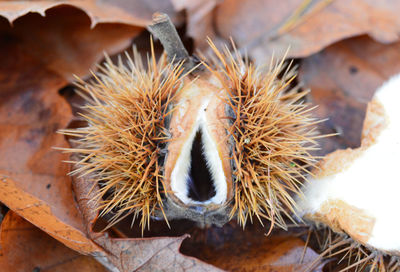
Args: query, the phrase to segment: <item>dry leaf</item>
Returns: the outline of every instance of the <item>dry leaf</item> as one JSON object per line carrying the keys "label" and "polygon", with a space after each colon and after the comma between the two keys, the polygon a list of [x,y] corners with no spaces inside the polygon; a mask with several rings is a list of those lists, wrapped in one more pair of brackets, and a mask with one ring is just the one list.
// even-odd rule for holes
{"label": "dry leaf", "polygon": [[70,180],[66,175],[70,170],[61,161],[69,158],[53,148],[55,146],[66,146],[63,136],[56,134],[57,130],[66,127],[72,116],[69,104],[56,92],[65,85],[73,73],[85,75],[90,67],[100,58],[103,50],[114,52],[126,46],[140,29],[118,24],[100,24],[91,31],[89,18],[83,12],[71,7],[61,7],[49,10],[44,18],[37,14],[29,14],[16,20],[12,28],[4,18],[0,22],[0,57],[2,61],[0,68],[0,160],[1,193],[0,201],[55,237],[76,250],[87,253],[97,248],[86,236],[81,216],[74,203]]}
{"label": "dry leaf", "polygon": [[[237,247],[231,247],[230,250],[225,252],[225,255],[214,255],[214,258],[210,258],[210,263],[223,268],[229,271],[258,271],[271,272],[278,271],[282,272],[301,271],[305,270],[318,258],[318,254],[309,248],[305,248],[304,242],[298,238],[287,236],[271,236],[273,237],[262,239],[265,241],[258,246],[252,247],[239,251]],[[323,270],[317,269],[313,271],[321,271]]]}
{"label": "dry leaf", "polygon": [[[398,15],[395,11],[400,9],[400,2],[395,0],[382,1],[364,0],[292,0],[285,1],[259,0],[242,1],[238,0],[226,0],[220,3],[216,1],[208,1],[201,3],[201,9],[193,9],[199,5],[197,1],[182,4],[181,0],[173,0],[174,6],[181,8],[186,8],[188,13],[188,32],[202,49],[206,49],[205,36],[215,36],[228,40],[231,36],[240,48],[246,50],[257,63],[268,63],[272,54],[281,55],[290,47],[289,57],[304,57],[314,53],[333,43],[342,39],[363,34],[368,34],[378,41],[386,43],[398,40],[398,33],[400,29],[400,20]],[[201,18],[203,24],[199,23]]]}
{"label": "dry leaf", "polygon": [[95,271],[104,272],[109,271],[91,257],[84,256],[68,248],[47,235],[15,213],[9,210],[2,223],[0,229],[0,242],[1,246],[0,253],[0,270],[4,272],[47,271],[57,271],[61,272],[74,271],[80,271],[84,272]]}
{"label": "dry leaf", "polygon": [[194,38],[195,44],[195,49],[208,49],[208,44],[206,40],[206,36],[212,39],[214,43],[218,43],[218,39],[219,39],[214,30],[214,16],[213,11],[214,9],[220,1],[218,0],[193,0],[189,1],[181,0],[171,0],[176,10],[179,11],[185,10],[187,15],[186,35]]}
{"label": "dry leaf", "polygon": [[[102,250],[87,238],[83,228],[80,216],[74,204],[69,203],[69,210],[64,214],[57,209],[57,203],[46,204],[48,203],[27,193],[22,189],[18,187],[14,181],[3,176],[0,180],[0,197],[3,203],[29,221],[38,226],[50,235],[69,247],[81,253],[87,254]],[[60,197],[70,196],[73,202],[72,192],[64,189],[59,191]],[[63,179],[59,179],[58,182],[64,182]],[[45,187],[48,186],[44,184],[39,184]],[[0,172],[1,176],[5,172]],[[63,185],[69,185],[67,182]],[[68,181],[68,179],[64,179],[64,181]],[[52,181],[50,180],[50,186]]]}
{"label": "dry leaf", "polygon": [[52,1],[44,0],[22,1],[4,1],[0,1],[0,15],[6,18],[11,24],[18,18],[30,12],[36,12],[43,16],[46,16],[46,11],[51,8],[63,5],[75,7],[85,12],[90,18],[92,28],[100,23],[121,23],[144,27],[149,24],[153,13],[157,11],[161,11],[172,16],[175,14],[172,5],[169,0],[151,0],[129,1],[129,2],[122,0],[87,0],[83,1],[79,0],[70,0]]}
{"label": "dry leaf", "polygon": [[335,150],[350,147],[354,148],[360,146],[360,137],[367,104],[371,99],[376,89],[384,81],[400,71],[400,42],[388,45],[380,44],[365,36],[346,40],[331,46],[319,53],[308,58],[303,61],[300,69],[299,80],[312,90],[311,94],[314,104],[319,105],[314,114],[321,118],[329,118],[320,128],[323,133],[340,133],[340,135],[321,140],[324,155]]}
{"label": "dry leaf", "polygon": [[[88,69],[104,57],[103,51],[105,50],[111,54],[118,52],[127,47],[130,43],[131,38],[138,34],[144,28],[119,24],[100,24],[91,29],[91,22],[89,17],[82,11],[78,9],[66,6],[49,9],[46,13],[46,18],[35,13],[31,13],[16,20],[12,26],[4,19],[0,19],[1,46],[7,46],[13,49],[8,55],[5,47],[2,53],[7,55],[8,58],[13,59],[11,53],[15,51],[28,56],[39,65],[47,70],[66,79],[73,79],[72,75],[76,74],[80,76],[84,76],[88,73]],[[20,68],[13,64],[16,73]],[[4,64],[3,67],[7,65],[7,59],[3,59]],[[17,64],[22,64],[22,59]]]}
{"label": "dry leaf", "polygon": [[97,217],[98,211],[96,202],[90,201],[97,192],[96,189],[91,191],[92,183],[89,179],[82,178],[78,180],[73,179],[74,190],[78,203],[86,222],[87,230],[89,237],[97,244],[104,248],[106,253],[104,257],[122,272],[138,270],[147,271],[184,271],[188,270],[193,271],[220,271],[220,270],[197,259],[179,253],[179,249],[182,242],[187,236],[175,237],[142,238],[120,239],[110,238],[107,232],[96,233],[92,229],[92,225]]}
{"label": "dry leaf", "polygon": [[218,228],[214,227],[204,231],[203,235],[194,236],[194,241],[188,241],[183,243],[182,251],[190,254],[228,271],[304,271],[313,264],[315,271],[320,271],[323,265],[318,258],[318,254],[310,248],[306,246],[304,242],[295,235],[295,233],[299,234],[305,228],[290,229],[290,234],[283,231],[275,231],[269,236],[265,235],[266,228],[257,224],[248,224],[244,230],[234,222],[230,222],[222,228]]}

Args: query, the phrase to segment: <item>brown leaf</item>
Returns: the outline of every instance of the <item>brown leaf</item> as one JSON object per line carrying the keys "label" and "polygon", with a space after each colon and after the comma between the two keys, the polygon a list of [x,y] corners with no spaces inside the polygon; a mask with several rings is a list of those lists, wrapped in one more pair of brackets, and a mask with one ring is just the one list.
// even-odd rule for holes
{"label": "brown leaf", "polygon": [[305,248],[304,242],[298,238],[287,236],[273,236],[269,238],[265,237],[263,243],[257,246],[248,248],[240,251],[236,250],[239,247],[230,247],[223,255],[214,255],[214,258],[209,259],[211,263],[228,271],[262,271],[269,272],[278,271],[282,272],[303,271],[310,267],[314,260],[318,258],[318,254],[309,248]]}
{"label": "brown leaf", "polygon": [[[27,55],[34,61],[53,73],[67,79],[73,79],[72,74],[83,76],[88,73],[88,69],[103,58],[105,49],[111,54],[118,52],[127,47],[130,43],[130,39],[140,32],[143,28],[130,26],[122,24],[100,24],[92,29],[90,18],[83,12],[78,9],[64,6],[50,9],[46,13],[46,17],[43,17],[38,14],[32,13],[20,18],[14,22],[12,27],[5,19],[0,19],[0,31],[2,39],[2,46],[15,47],[14,51]],[[19,69],[14,63],[15,69]]]}
{"label": "brown leaf", "polygon": [[[238,0],[225,0],[214,9],[208,7],[215,4],[214,0],[202,5],[208,8],[198,11],[193,9],[194,4],[188,4],[184,6],[188,12],[188,33],[192,35],[197,43],[202,49],[206,49],[205,37],[216,35],[228,41],[231,36],[239,47],[246,50],[255,61],[262,64],[269,61],[272,54],[281,55],[290,47],[289,57],[304,57],[314,53],[333,43],[345,38],[362,34],[368,34],[378,41],[386,43],[398,40],[398,33],[400,29],[400,19],[396,11],[400,9],[400,2],[395,0],[382,1],[364,0],[291,0],[287,1],[257,0],[242,1]],[[179,0],[174,0],[175,5],[182,8]],[[198,30],[207,26],[207,32]],[[203,19],[203,24],[199,23],[199,18]]]}
{"label": "brown leaf", "polygon": [[396,73],[400,72],[400,42],[386,45],[375,42],[366,36],[346,40],[331,46],[323,51],[308,58],[303,61],[300,69],[299,80],[312,90],[313,104],[319,105],[314,114],[321,118],[329,118],[320,128],[323,133],[340,133],[339,136],[321,140],[324,154],[340,149],[350,147],[354,148],[360,146],[360,137],[367,104],[373,96],[375,90],[385,80]]}
{"label": "brown leaf", "polygon": [[93,184],[88,178],[82,178],[78,179],[73,179],[74,190],[79,206],[86,221],[87,230],[90,237],[95,243],[105,249],[106,255],[103,256],[122,272],[135,271],[135,270],[150,271],[218,271],[221,270],[192,257],[182,255],[179,251],[180,245],[187,235],[179,237],[167,237],[127,239],[122,239],[110,238],[107,232],[97,233],[92,230],[92,224],[96,220],[98,208],[96,202],[90,201],[97,193],[96,189],[91,190]]}
{"label": "brown leaf", "polygon": [[63,136],[55,133],[58,129],[66,127],[72,116],[69,105],[56,91],[65,85],[72,74],[85,75],[89,67],[99,60],[103,50],[112,51],[119,50],[129,44],[131,37],[138,33],[138,28],[117,24],[100,24],[91,30],[89,18],[83,12],[71,7],[61,7],[49,10],[44,18],[37,14],[29,14],[16,20],[12,28],[5,19],[0,19],[0,58],[2,62],[0,69],[0,164],[1,192],[0,201],[70,247],[81,252],[89,253],[99,249],[86,236],[81,216],[74,203],[70,180],[67,176],[69,169],[62,161],[69,158],[53,148],[66,146]]}
{"label": "brown leaf", "polygon": [[305,228],[291,228],[288,232],[281,230],[277,230],[267,237],[266,234],[267,226],[262,226],[256,222],[247,224],[245,230],[234,222],[230,222],[222,228],[213,227],[206,230],[202,230],[202,235],[194,234],[192,240],[185,241],[182,247],[182,252],[190,254],[211,264],[229,271],[303,271],[312,266],[318,270],[323,265],[318,258],[318,254],[310,248],[306,246],[304,242],[297,237],[304,232]]}
{"label": "brown leaf", "polygon": [[[0,198],[8,207],[16,212],[29,221],[38,226],[52,236],[69,247],[79,252],[88,254],[96,251],[100,251],[100,248],[94,244],[91,240],[87,238],[82,225],[79,214],[74,205],[69,204],[70,210],[64,215],[57,211],[57,205],[51,206],[45,202],[27,193],[22,189],[18,187],[14,181],[3,176],[0,180]],[[5,172],[0,172],[1,176]],[[61,197],[66,194],[64,192]],[[72,196],[70,201],[73,201]],[[68,193],[71,194],[70,190]]]}
{"label": "brown leaf", "polygon": [[195,41],[195,45],[197,49],[204,49],[209,48],[205,37],[210,37],[214,43],[218,43],[219,38],[216,34],[214,30],[214,17],[213,10],[217,5],[219,1],[217,0],[193,0],[189,1],[179,0],[171,0],[176,10],[181,11],[186,9],[187,19],[186,34],[191,37],[193,37]]}
{"label": "brown leaf", "polygon": [[58,242],[13,212],[9,211],[2,222],[0,230],[0,242],[1,246],[0,253],[0,270],[4,272],[35,271],[84,271],[95,271],[104,272],[109,271],[91,257],[81,255]]}
{"label": "brown leaf", "polygon": [[152,14],[157,11],[161,11],[170,15],[174,15],[174,11],[171,3],[167,0],[136,1],[112,0],[84,0],[86,1],[76,0],[48,1],[44,0],[24,1],[3,1],[0,2],[0,15],[6,18],[11,24],[18,18],[30,12],[36,12],[43,16],[46,16],[46,11],[51,8],[63,5],[66,5],[78,8],[85,12],[91,20],[91,27],[93,27],[100,23],[122,23],[144,27],[150,23],[151,21]]}

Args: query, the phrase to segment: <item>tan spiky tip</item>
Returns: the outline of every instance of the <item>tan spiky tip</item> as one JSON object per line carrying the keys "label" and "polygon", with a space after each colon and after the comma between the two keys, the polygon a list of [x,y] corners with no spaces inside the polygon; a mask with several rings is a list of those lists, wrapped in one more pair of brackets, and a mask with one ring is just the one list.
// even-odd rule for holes
{"label": "tan spiky tip", "polygon": [[295,70],[283,60],[276,62],[272,59],[270,65],[265,67],[256,67],[244,60],[235,48],[233,54],[227,49],[221,53],[210,40],[211,46],[215,55],[211,65],[206,65],[211,72],[223,83],[225,89],[229,94],[229,99],[226,103],[229,109],[231,125],[228,129],[229,133],[233,140],[232,160],[235,191],[231,215],[236,215],[239,222],[244,226],[248,220],[255,216],[259,219],[263,218],[271,221],[271,230],[275,223],[281,227],[285,228],[286,224],[282,214],[286,214],[291,220],[290,214],[295,213],[293,195],[301,194],[299,187],[304,181],[309,167],[313,166],[316,160],[309,152],[318,148],[315,140],[321,136],[317,135],[315,126],[318,121],[310,114],[313,108],[303,101],[308,91],[303,91],[293,83],[296,76]]}
{"label": "tan spiky tip", "polygon": [[[334,271],[338,271],[342,272],[346,271],[363,272],[376,272],[380,271],[393,272],[400,270],[400,257],[391,255],[390,252],[385,252],[371,248],[357,242],[349,236],[345,234],[339,234],[332,231],[328,228],[324,227],[319,230],[310,230],[310,234],[314,234],[316,237],[316,241],[318,241],[321,252],[320,256],[308,267],[307,271],[312,271],[322,258],[329,260],[331,260]],[[329,265],[325,265],[328,269]]]}
{"label": "tan spiky tip", "polygon": [[165,121],[171,113],[170,104],[179,87],[182,70],[181,65],[173,66],[167,63],[165,56],[156,62],[153,51],[152,57],[148,58],[147,69],[142,62],[140,55],[135,52],[134,61],[128,56],[128,65],[123,64],[121,60],[117,66],[108,59],[104,67],[100,67],[100,73],[93,75],[95,80],[87,84],[78,78],[78,85],[80,91],[80,95],[85,98],[87,104],[83,106],[81,116],[89,124],[85,127],[60,131],[65,135],[74,136],[73,147],[65,151],[78,155],[78,159],[74,161],[75,169],[70,174],[84,176],[89,175],[94,187],[99,185],[99,192],[94,200],[99,202],[100,215],[111,214],[112,218],[109,227],[131,213],[134,218],[140,217],[142,229],[149,225],[150,216],[157,210],[162,210],[162,195],[167,193],[163,191],[162,160],[166,141],[169,137],[165,127]]}

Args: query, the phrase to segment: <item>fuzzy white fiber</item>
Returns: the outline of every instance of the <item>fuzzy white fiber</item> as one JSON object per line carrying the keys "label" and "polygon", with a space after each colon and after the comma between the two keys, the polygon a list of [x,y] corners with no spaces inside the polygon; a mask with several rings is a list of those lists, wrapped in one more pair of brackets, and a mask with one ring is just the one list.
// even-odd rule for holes
{"label": "fuzzy white fiber", "polygon": [[303,189],[305,197],[298,202],[300,208],[299,215],[312,214],[319,210],[322,204],[328,200],[341,200],[363,211],[368,215],[376,219],[368,245],[386,251],[400,251],[400,176],[397,171],[400,166],[400,75],[396,75],[381,86],[376,92],[374,98],[383,105],[388,121],[388,126],[384,128],[377,138],[375,143],[371,146],[359,157],[353,161],[350,167],[336,174],[320,179],[312,179]]}

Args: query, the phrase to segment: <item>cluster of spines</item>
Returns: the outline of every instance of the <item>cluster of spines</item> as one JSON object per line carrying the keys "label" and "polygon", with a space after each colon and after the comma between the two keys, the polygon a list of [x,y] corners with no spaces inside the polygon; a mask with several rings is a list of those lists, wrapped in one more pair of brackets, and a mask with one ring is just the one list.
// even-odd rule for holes
{"label": "cluster of spines", "polygon": [[289,65],[285,65],[284,61],[278,62],[271,61],[270,67],[257,68],[242,59],[238,51],[234,48],[235,56],[227,48],[221,53],[211,41],[210,43],[215,55],[212,66],[207,66],[212,73],[224,84],[224,88],[229,92],[229,100],[226,102],[233,114],[230,126],[227,130],[234,143],[233,158],[235,191],[231,216],[237,216],[239,223],[244,226],[248,220],[255,216],[262,222],[263,217],[271,222],[271,230],[275,223],[281,227],[285,228],[286,224],[282,214],[286,214],[291,220],[290,213],[295,213],[295,203],[291,194],[300,194],[300,186],[305,179],[305,174],[309,173],[308,168],[313,166],[316,160],[309,151],[317,149],[316,138],[321,137],[317,135],[315,126],[319,121],[312,117],[310,112],[313,108],[303,102],[307,91],[301,91],[299,87],[292,86],[296,73]]}
{"label": "cluster of spines", "polygon": [[322,229],[316,229],[310,228],[308,237],[305,246],[306,248],[312,234],[313,234],[321,252],[322,252],[316,260],[308,266],[308,271],[314,269],[321,259],[331,260],[335,261],[334,268],[340,267],[341,268],[340,272],[349,271],[362,272],[374,272],[378,271],[383,272],[395,272],[400,270],[400,258],[396,256],[391,256],[373,248],[369,248],[357,242],[347,235],[342,233],[335,233],[327,227],[323,227]]}
{"label": "cluster of spines", "polygon": [[165,143],[170,139],[164,123],[172,112],[171,104],[180,87],[183,69],[181,64],[175,65],[169,64],[163,55],[157,63],[152,49],[152,56],[147,58],[147,69],[143,63],[140,55],[135,51],[134,61],[127,55],[128,65],[123,64],[120,58],[118,64],[113,64],[109,58],[98,74],[93,74],[94,80],[88,84],[79,79],[77,85],[80,89],[79,93],[88,102],[82,109],[81,117],[89,124],[85,127],[63,130],[62,133],[74,137],[72,142],[73,148],[65,150],[78,156],[77,161],[70,161],[75,165],[71,175],[79,174],[79,179],[87,175],[93,182],[93,186],[99,186],[99,191],[93,201],[98,201],[100,215],[112,215],[109,226],[113,225],[132,213],[134,218],[141,217],[140,223],[143,232],[145,226],[149,227],[150,219],[157,208],[163,212],[162,204],[164,189],[160,157],[164,151]]}

